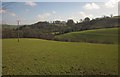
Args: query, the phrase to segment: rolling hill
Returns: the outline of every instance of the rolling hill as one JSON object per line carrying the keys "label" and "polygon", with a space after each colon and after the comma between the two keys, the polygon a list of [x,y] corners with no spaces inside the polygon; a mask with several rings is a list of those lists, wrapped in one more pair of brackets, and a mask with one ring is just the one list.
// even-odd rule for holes
{"label": "rolling hill", "polygon": [[113,44],[117,44],[118,42],[118,28],[105,28],[103,29],[88,30],[82,31],[68,33],[60,35],[55,36],[56,40],[67,41],[79,42],[83,42],[98,43]]}

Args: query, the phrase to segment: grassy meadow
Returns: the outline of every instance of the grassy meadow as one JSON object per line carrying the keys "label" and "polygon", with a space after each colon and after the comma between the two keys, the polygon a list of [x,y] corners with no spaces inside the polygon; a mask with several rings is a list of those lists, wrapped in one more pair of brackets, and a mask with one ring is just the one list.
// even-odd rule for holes
{"label": "grassy meadow", "polygon": [[2,54],[3,61],[3,65],[2,69],[3,71],[3,75],[117,75],[118,73],[118,45],[116,44],[96,44],[90,43],[72,42],[62,42],[46,40],[38,39],[31,39],[28,38],[24,39],[20,39],[20,41],[18,44],[17,39],[3,39],[2,41],[3,45],[2,46],[3,50]]}
{"label": "grassy meadow", "polygon": [[0,77],[2,74],[2,39],[0,39]]}
{"label": "grassy meadow", "polygon": [[65,40],[72,41],[70,40],[75,41],[76,41],[76,40],[80,42],[84,42],[97,43],[113,44],[118,44],[118,29],[120,28],[103,28],[105,29],[101,29],[89,30],[76,32],[72,32],[61,35],[57,35],[55,38],[59,40]]}

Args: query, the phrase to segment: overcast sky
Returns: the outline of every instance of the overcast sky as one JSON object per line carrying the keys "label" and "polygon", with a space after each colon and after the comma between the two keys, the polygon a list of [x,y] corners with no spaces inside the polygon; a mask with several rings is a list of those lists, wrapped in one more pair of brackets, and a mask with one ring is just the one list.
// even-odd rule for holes
{"label": "overcast sky", "polygon": [[[73,19],[75,21],[79,21],[80,19],[84,19],[86,17],[90,17],[92,19],[97,17],[101,17],[105,15],[107,16],[111,16],[109,15],[112,14],[115,16],[118,15],[118,7],[117,2],[120,0],[105,0],[105,2],[100,2],[100,0],[92,0],[88,2],[88,0],[81,0],[81,2],[77,2],[78,1],[79,0],[75,0],[76,2],[72,2],[73,1],[69,2],[66,0],[66,2],[56,2],[61,0],[51,0],[54,2],[49,2],[49,0],[44,0],[44,2],[37,2],[34,0],[32,0],[25,2],[25,0],[21,0],[21,2],[17,2],[16,0],[12,0],[8,2],[5,0],[6,1],[2,2],[2,7],[4,7],[0,9],[0,15],[2,15],[2,19],[3,23],[10,24],[16,24],[16,21],[19,20],[20,20],[21,24],[32,24],[39,21],[50,21],[59,20],[63,20],[67,21],[67,19]],[[33,2],[34,1],[36,2]]]}

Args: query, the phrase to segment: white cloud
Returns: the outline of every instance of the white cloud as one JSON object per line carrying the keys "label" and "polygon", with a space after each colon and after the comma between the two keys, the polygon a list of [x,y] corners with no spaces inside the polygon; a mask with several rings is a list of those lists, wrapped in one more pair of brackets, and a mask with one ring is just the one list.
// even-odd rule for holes
{"label": "white cloud", "polygon": [[56,14],[56,11],[52,11],[53,14]]}
{"label": "white cloud", "polygon": [[98,5],[94,3],[87,3],[84,7],[84,8],[89,10],[96,9],[100,9],[99,5]]}
{"label": "white cloud", "polygon": [[14,13],[10,13],[11,16],[16,16],[16,14]]}
{"label": "white cloud", "polygon": [[72,14],[68,16],[64,16],[63,19],[63,20],[67,19],[65,20],[71,19],[75,20],[73,21],[76,22],[78,21],[79,23],[80,19],[85,19],[83,18],[89,17],[90,19],[94,18],[94,15],[90,13],[82,11],[78,12]]}
{"label": "white cloud", "polygon": [[44,20],[43,21],[47,19],[47,18],[51,16],[51,13],[43,13],[45,14],[40,14],[36,17],[40,20]]}
{"label": "white cloud", "polygon": [[[51,16],[56,14],[56,11],[51,11],[53,12],[47,13],[39,14],[37,17],[38,20],[44,21],[48,20],[50,16]],[[53,17],[54,17],[55,16],[53,16]]]}
{"label": "white cloud", "polygon": [[0,14],[3,13],[5,13],[7,11],[3,9],[0,9]]}
{"label": "white cloud", "polygon": [[33,7],[37,5],[35,2],[34,2],[28,1],[30,2],[25,2],[25,5],[32,6]]}
{"label": "white cloud", "polygon": [[91,14],[86,14],[86,13],[82,11],[77,14],[81,16],[80,17],[84,18],[87,17],[91,18],[95,17]]}
{"label": "white cloud", "polygon": [[0,9],[0,14],[6,13],[8,15],[12,16],[16,16],[16,14],[12,12],[6,11],[8,10]]}
{"label": "white cloud", "polygon": [[109,1],[105,3],[105,6],[108,8],[115,8],[113,7],[117,6],[117,4],[120,0],[109,0]]}

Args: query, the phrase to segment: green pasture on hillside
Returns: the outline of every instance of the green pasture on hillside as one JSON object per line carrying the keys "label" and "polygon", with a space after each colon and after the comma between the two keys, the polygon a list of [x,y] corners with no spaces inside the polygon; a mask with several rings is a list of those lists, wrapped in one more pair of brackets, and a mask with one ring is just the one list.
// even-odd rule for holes
{"label": "green pasture on hillside", "polygon": [[[20,39],[20,41],[18,44],[17,39],[3,39],[2,42],[2,47],[3,51],[2,52],[3,64],[2,68],[3,72],[2,71],[3,75],[117,75],[118,73],[118,45],[116,44],[97,44],[89,43],[71,42],[60,42],[47,40],[37,39],[29,39],[25,38],[27,39]],[[110,36],[116,36],[111,33],[110,32]],[[95,32],[93,31],[87,31],[90,33]],[[100,36],[102,36],[106,35],[103,31],[103,35]],[[81,33],[87,34],[88,33],[84,32]],[[98,33],[99,35],[99,30]]]}
{"label": "green pasture on hillside", "polygon": [[76,32],[72,32],[60,35],[57,35],[55,38],[59,40],[63,40],[74,41],[83,42],[98,43],[113,44],[117,44],[118,42],[118,29],[120,28],[104,28],[106,29],[101,29],[89,30]]}

